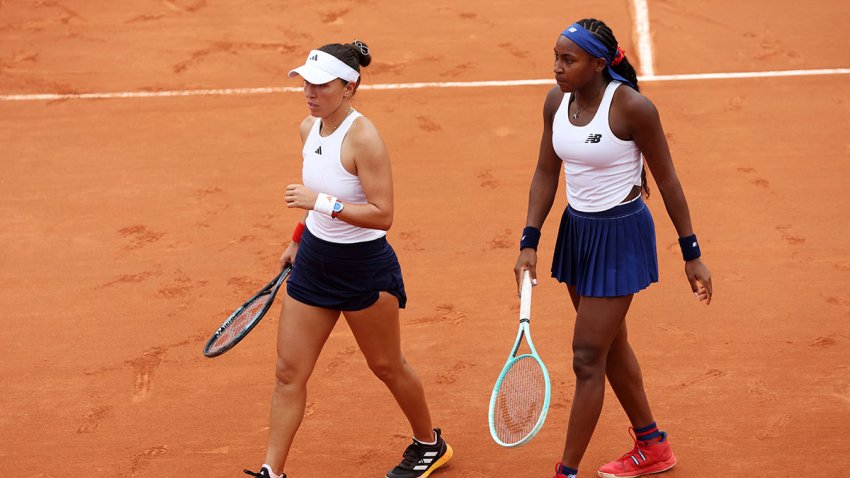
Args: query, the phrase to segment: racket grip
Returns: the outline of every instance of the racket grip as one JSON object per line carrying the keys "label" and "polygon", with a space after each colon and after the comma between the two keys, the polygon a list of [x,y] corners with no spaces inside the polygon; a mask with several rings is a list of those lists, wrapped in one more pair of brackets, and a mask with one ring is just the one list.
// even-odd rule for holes
{"label": "racket grip", "polygon": [[523,272],[521,289],[520,304],[520,320],[530,320],[531,299],[532,285],[529,270],[524,270]]}

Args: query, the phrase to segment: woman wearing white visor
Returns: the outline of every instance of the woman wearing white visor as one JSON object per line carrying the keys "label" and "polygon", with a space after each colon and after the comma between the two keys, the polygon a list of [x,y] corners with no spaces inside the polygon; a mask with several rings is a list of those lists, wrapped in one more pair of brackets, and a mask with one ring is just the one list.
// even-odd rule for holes
{"label": "woman wearing white visor", "polygon": [[[374,124],[351,107],[351,100],[360,83],[360,67],[371,63],[368,47],[360,41],[349,44],[330,44],[310,52],[305,64],[289,72],[290,77],[300,76],[304,81],[304,91],[310,115],[301,123],[303,165],[302,184],[287,185],[285,197],[287,207],[307,210],[303,221],[297,224],[291,242],[281,257],[281,265],[293,264],[279,323],[275,388],[271,405],[269,441],[264,465],[259,472],[244,472],[257,477],[271,478],[284,477],[286,459],[306,406],[306,385],[320,353],[341,312],[345,318],[372,372],[387,385],[412,427],[413,443],[404,451],[402,462],[385,475],[389,478],[409,478],[426,477],[450,460],[452,451],[432,423],[421,382],[400,351],[399,309],[405,307],[406,297],[399,261],[385,236],[393,221],[393,183],[389,155],[380,135]],[[316,475],[331,473],[335,464],[316,465]]]}

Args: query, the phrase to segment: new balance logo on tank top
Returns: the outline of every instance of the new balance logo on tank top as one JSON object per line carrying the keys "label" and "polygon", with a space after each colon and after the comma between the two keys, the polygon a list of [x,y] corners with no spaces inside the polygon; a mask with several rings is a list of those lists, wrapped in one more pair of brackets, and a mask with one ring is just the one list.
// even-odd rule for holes
{"label": "new balance logo on tank top", "polygon": [[[364,204],[368,202],[358,177],[346,171],[341,162],[341,149],[343,141],[355,120],[363,115],[356,111],[352,111],[339,127],[326,137],[321,137],[319,133],[321,119],[314,122],[302,149],[303,162],[302,171],[302,179],[305,186],[314,191],[334,196],[347,203]],[[385,236],[386,232],[382,230],[364,228],[351,225],[341,220],[310,210],[305,223],[311,233],[320,239],[337,243],[352,243],[370,241]]]}
{"label": "new balance logo on tank top", "polygon": [[552,140],[554,149],[559,158],[564,161],[564,170],[568,203],[575,210],[587,212],[598,212],[610,209],[624,200],[634,186],[640,186],[643,163],[640,151],[633,141],[625,141],[616,137],[610,128],[609,121],[610,107],[615,91],[622,83],[613,81],[607,86],[598,109],[590,123],[585,126],[576,126],[570,123],[568,113],[569,104],[572,94],[565,94],[553,120],[552,131]]}

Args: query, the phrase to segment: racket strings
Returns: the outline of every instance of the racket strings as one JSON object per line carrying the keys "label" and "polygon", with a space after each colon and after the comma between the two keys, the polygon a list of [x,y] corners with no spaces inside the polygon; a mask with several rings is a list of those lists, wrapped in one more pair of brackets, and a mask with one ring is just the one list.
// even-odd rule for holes
{"label": "racket strings", "polygon": [[243,330],[251,324],[256,316],[260,314],[271,297],[271,294],[264,294],[249,304],[245,306],[243,310],[226,325],[214,342],[210,349],[210,353],[226,346],[235,339],[239,338]]}
{"label": "racket strings", "polygon": [[511,444],[519,442],[528,436],[534,429],[543,411],[546,393],[546,386],[544,372],[537,360],[531,356],[520,357],[510,368],[503,379],[498,392],[494,416],[495,432],[503,442]]}

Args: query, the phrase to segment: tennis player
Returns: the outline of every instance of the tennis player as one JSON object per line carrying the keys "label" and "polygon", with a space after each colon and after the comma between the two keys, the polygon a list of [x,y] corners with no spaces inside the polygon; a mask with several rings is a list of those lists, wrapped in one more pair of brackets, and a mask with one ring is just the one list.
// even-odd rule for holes
{"label": "tennis player", "polygon": [[[283,477],[287,456],[306,409],[306,385],[320,353],[341,312],[345,318],[372,372],[385,383],[412,427],[413,440],[403,453],[403,460],[385,475],[389,478],[426,477],[449,461],[453,452],[432,422],[421,382],[402,354],[400,343],[399,309],[405,307],[406,297],[401,269],[396,255],[385,236],[393,221],[393,184],[389,154],[375,125],[350,105],[360,83],[360,68],[368,66],[372,60],[367,44],[357,41],[350,44],[329,44],[310,52],[304,65],[289,71],[289,77],[301,76],[309,114],[301,125],[303,165],[302,184],[288,184],[285,194],[286,207],[306,209],[305,220],[297,225],[291,242],[281,257],[281,265],[293,264],[279,324],[275,386],[271,404],[269,440],[264,464],[259,472],[244,471],[256,477],[273,478]],[[337,473],[333,464],[328,464],[328,473]]]}
{"label": "tennis player", "polygon": [[552,276],[566,285],[577,314],[572,345],[576,387],[561,462],[557,464],[555,478],[575,478],[602,409],[606,376],[630,421],[635,444],[632,450],[597,470],[601,477],[633,477],[665,471],[677,463],[666,434],[657,427],[645,393],[639,364],[629,343],[625,318],[634,294],[658,280],[654,222],[642,198],[642,190],[648,195],[642,154],[648,164],[679,237],[686,275],[696,299],[710,304],[712,293],[711,274],[702,260],[682,186],[678,180],[657,110],[651,101],[639,93],[636,74],[608,25],[599,20],[583,19],[564,30],[555,42],[554,74],[558,85],[550,90],[544,103],[544,128],[537,165],[530,189],[528,211],[515,270],[518,284],[523,270],[528,270],[535,281],[539,232],[552,206],[563,164],[568,204],[562,216],[552,263]]}

